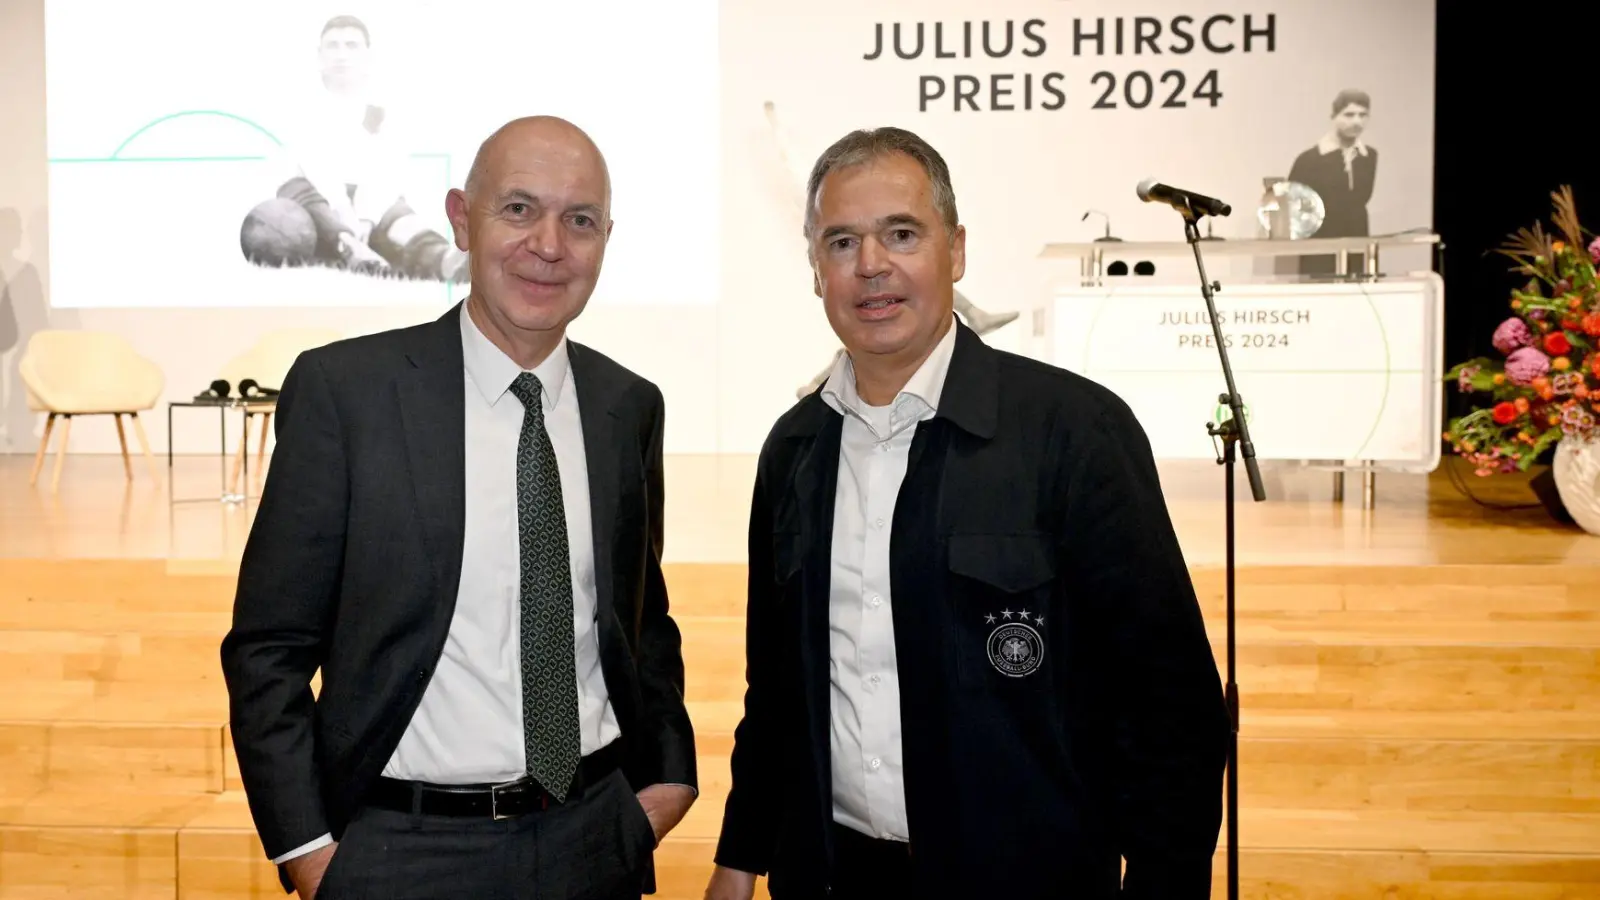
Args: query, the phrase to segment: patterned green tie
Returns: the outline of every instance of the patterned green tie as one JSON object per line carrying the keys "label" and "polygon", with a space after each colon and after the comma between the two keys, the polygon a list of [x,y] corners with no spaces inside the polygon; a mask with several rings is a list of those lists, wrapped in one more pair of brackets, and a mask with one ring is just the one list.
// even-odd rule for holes
{"label": "patterned green tie", "polygon": [[575,664],[573,606],[569,546],[558,463],[544,423],[540,381],[531,373],[523,372],[509,389],[526,407],[517,455],[517,481],[521,582],[521,663],[525,747],[529,774],[559,801],[564,801],[581,759]]}

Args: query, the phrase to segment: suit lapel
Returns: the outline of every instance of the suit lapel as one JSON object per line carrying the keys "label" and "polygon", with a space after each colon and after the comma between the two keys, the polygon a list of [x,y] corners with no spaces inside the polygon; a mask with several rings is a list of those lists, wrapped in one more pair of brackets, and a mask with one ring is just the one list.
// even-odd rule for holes
{"label": "suit lapel", "polygon": [[453,601],[459,584],[465,516],[464,377],[458,305],[432,325],[418,330],[418,343],[406,354],[412,368],[402,372],[395,384],[419,521],[432,566],[436,590]]}
{"label": "suit lapel", "polygon": [[615,614],[614,558],[621,472],[615,410],[619,387],[599,366],[593,365],[586,348],[569,340],[568,347],[571,370],[578,396],[588,478],[598,619],[604,644],[615,638],[609,625],[618,620]]}

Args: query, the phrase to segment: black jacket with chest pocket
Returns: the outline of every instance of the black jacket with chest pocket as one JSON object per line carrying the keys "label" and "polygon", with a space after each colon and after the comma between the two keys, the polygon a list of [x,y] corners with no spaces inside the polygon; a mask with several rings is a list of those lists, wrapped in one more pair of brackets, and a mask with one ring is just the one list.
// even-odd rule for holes
{"label": "black jacket with chest pocket", "polygon": [[[906,896],[1182,900],[1209,897],[1219,830],[1229,722],[1216,664],[1193,587],[1170,521],[1146,436],[1126,404],[1101,386],[1057,368],[987,347],[963,324],[960,329],[937,414],[918,426],[892,523],[890,572],[901,706],[905,796],[915,878]],[[746,696],[732,757],[732,783],[716,858],[719,865],[768,875],[770,891],[779,899],[827,896],[832,850],[828,582],[842,418],[814,393],[777,421],[761,453],[750,521]]]}

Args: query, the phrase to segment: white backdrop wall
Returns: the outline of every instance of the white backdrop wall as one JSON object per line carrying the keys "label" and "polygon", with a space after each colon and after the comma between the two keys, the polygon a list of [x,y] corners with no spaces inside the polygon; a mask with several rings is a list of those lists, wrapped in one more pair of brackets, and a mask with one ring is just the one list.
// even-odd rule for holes
{"label": "white backdrop wall", "polygon": [[[1368,206],[1373,234],[1431,226],[1433,0],[1150,0],[1135,10],[1113,0],[825,0],[787,6],[761,0],[722,0],[712,34],[695,33],[695,54],[676,54],[663,29],[713,28],[706,5],[689,3],[681,22],[638,17],[668,6],[639,0],[583,5],[591,11],[561,27],[591,36],[562,42],[595,49],[607,74],[581,98],[535,68],[502,67],[496,104],[466,103],[456,116],[436,116],[430,139],[464,173],[474,144],[496,119],[527,112],[561,112],[593,130],[618,168],[617,238],[594,302],[572,331],[662,385],[668,404],[667,450],[672,453],[753,453],[796,389],[827,363],[835,343],[815,299],[799,238],[800,182],[818,152],[847,129],[899,123],[926,136],[947,156],[968,232],[968,275],[961,286],[984,310],[1028,309],[1048,302],[1051,285],[1078,272],[1035,258],[1043,243],[1090,240],[1102,231],[1090,208],[1110,214],[1113,230],[1129,240],[1182,238],[1175,214],[1134,198],[1134,185],[1146,175],[1224,198],[1235,213],[1215,224],[1228,237],[1249,237],[1259,232],[1252,213],[1264,177],[1286,175],[1294,158],[1328,131],[1331,102],[1340,89],[1361,88],[1372,94],[1372,118],[1365,139],[1380,153],[1376,189]],[[37,445],[38,419],[25,411],[15,365],[28,335],[42,326],[110,330],[124,335],[167,371],[168,397],[181,400],[200,390],[256,334],[275,327],[331,327],[352,334],[422,321],[440,313],[448,298],[442,290],[388,301],[340,289],[337,281],[272,304],[271,294],[250,293],[211,273],[188,239],[174,202],[128,184],[84,192],[83,174],[47,160],[89,155],[132,122],[180,107],[225,105],[227,98],[173,93],[204,73],[203,55],[232,46],[247,60],[260,49],[252,41],[282,41],[243,21],[217,27],[232,36],[196,53],[193,66],[173,64],[184,53],[152,4],[120,5],[147,18],[118,20],[125,46],[140,48],[138,33],[167,34],[164,72],[186,74],[129,94],[119,109],[144,96],[140,113],[94,130],[94,92],[70,86],[105,81],[67,68],[72,56],[53,56],[50,84],[65,84],[47,112],[44,0],[0,3],[0,239],[8,216],[19,224],[17,241],[0,242],[0,275],[17,339],[0,347],[0,451],[29,452]],[[466,69],[470,34],[421,26],[449,21],[453,7],[469,8],[485,22],[498,7],[486,1],[383,3],[374,22],[374,53],[382,46],[424,101],[474,94],[448,82]],[[181,453],[215,448],[215,417],[201,412],[180,413],[176,443]],[[115,452],[115,430],[74,428],[74,451]],[[990,344],[1019,350],[1027,317],[989,337]],[[346,8],[293,3],[295,21],[319,21]],[[147,428],[158,453],[165,450],[164,404]],[[423,196],[412,202],[428,216],[438,216],[443,196]],[[540,4],[507,4],[542,24]],[[185,132],[168,133],[157,148],[169,154]],[[715,47],[716,71],[707,81],[706,48]],[[531,53],[551,39],[545,33],[522,44]],[[106,260],[92,283],[75,277]],[[1162,278],[1193,278],[1188,270],[1162,271]],[[61,9],[100,5],[61,0]]]}

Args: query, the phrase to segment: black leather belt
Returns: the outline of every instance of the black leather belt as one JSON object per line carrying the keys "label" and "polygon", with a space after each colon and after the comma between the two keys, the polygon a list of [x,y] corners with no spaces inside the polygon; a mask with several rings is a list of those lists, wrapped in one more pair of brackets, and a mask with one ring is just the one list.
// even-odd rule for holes
{"label": "black leather belt", "polygon": [[[380,777],[364,801],[371,806],[412,814],[505,819],[543,810],[558,803],[554,797],[533,779],[526,776],[518,780],[497,784],[442,785]],[[576,796],[617,769],[622,761],[617,741],[582,759],[568,797]]]}

